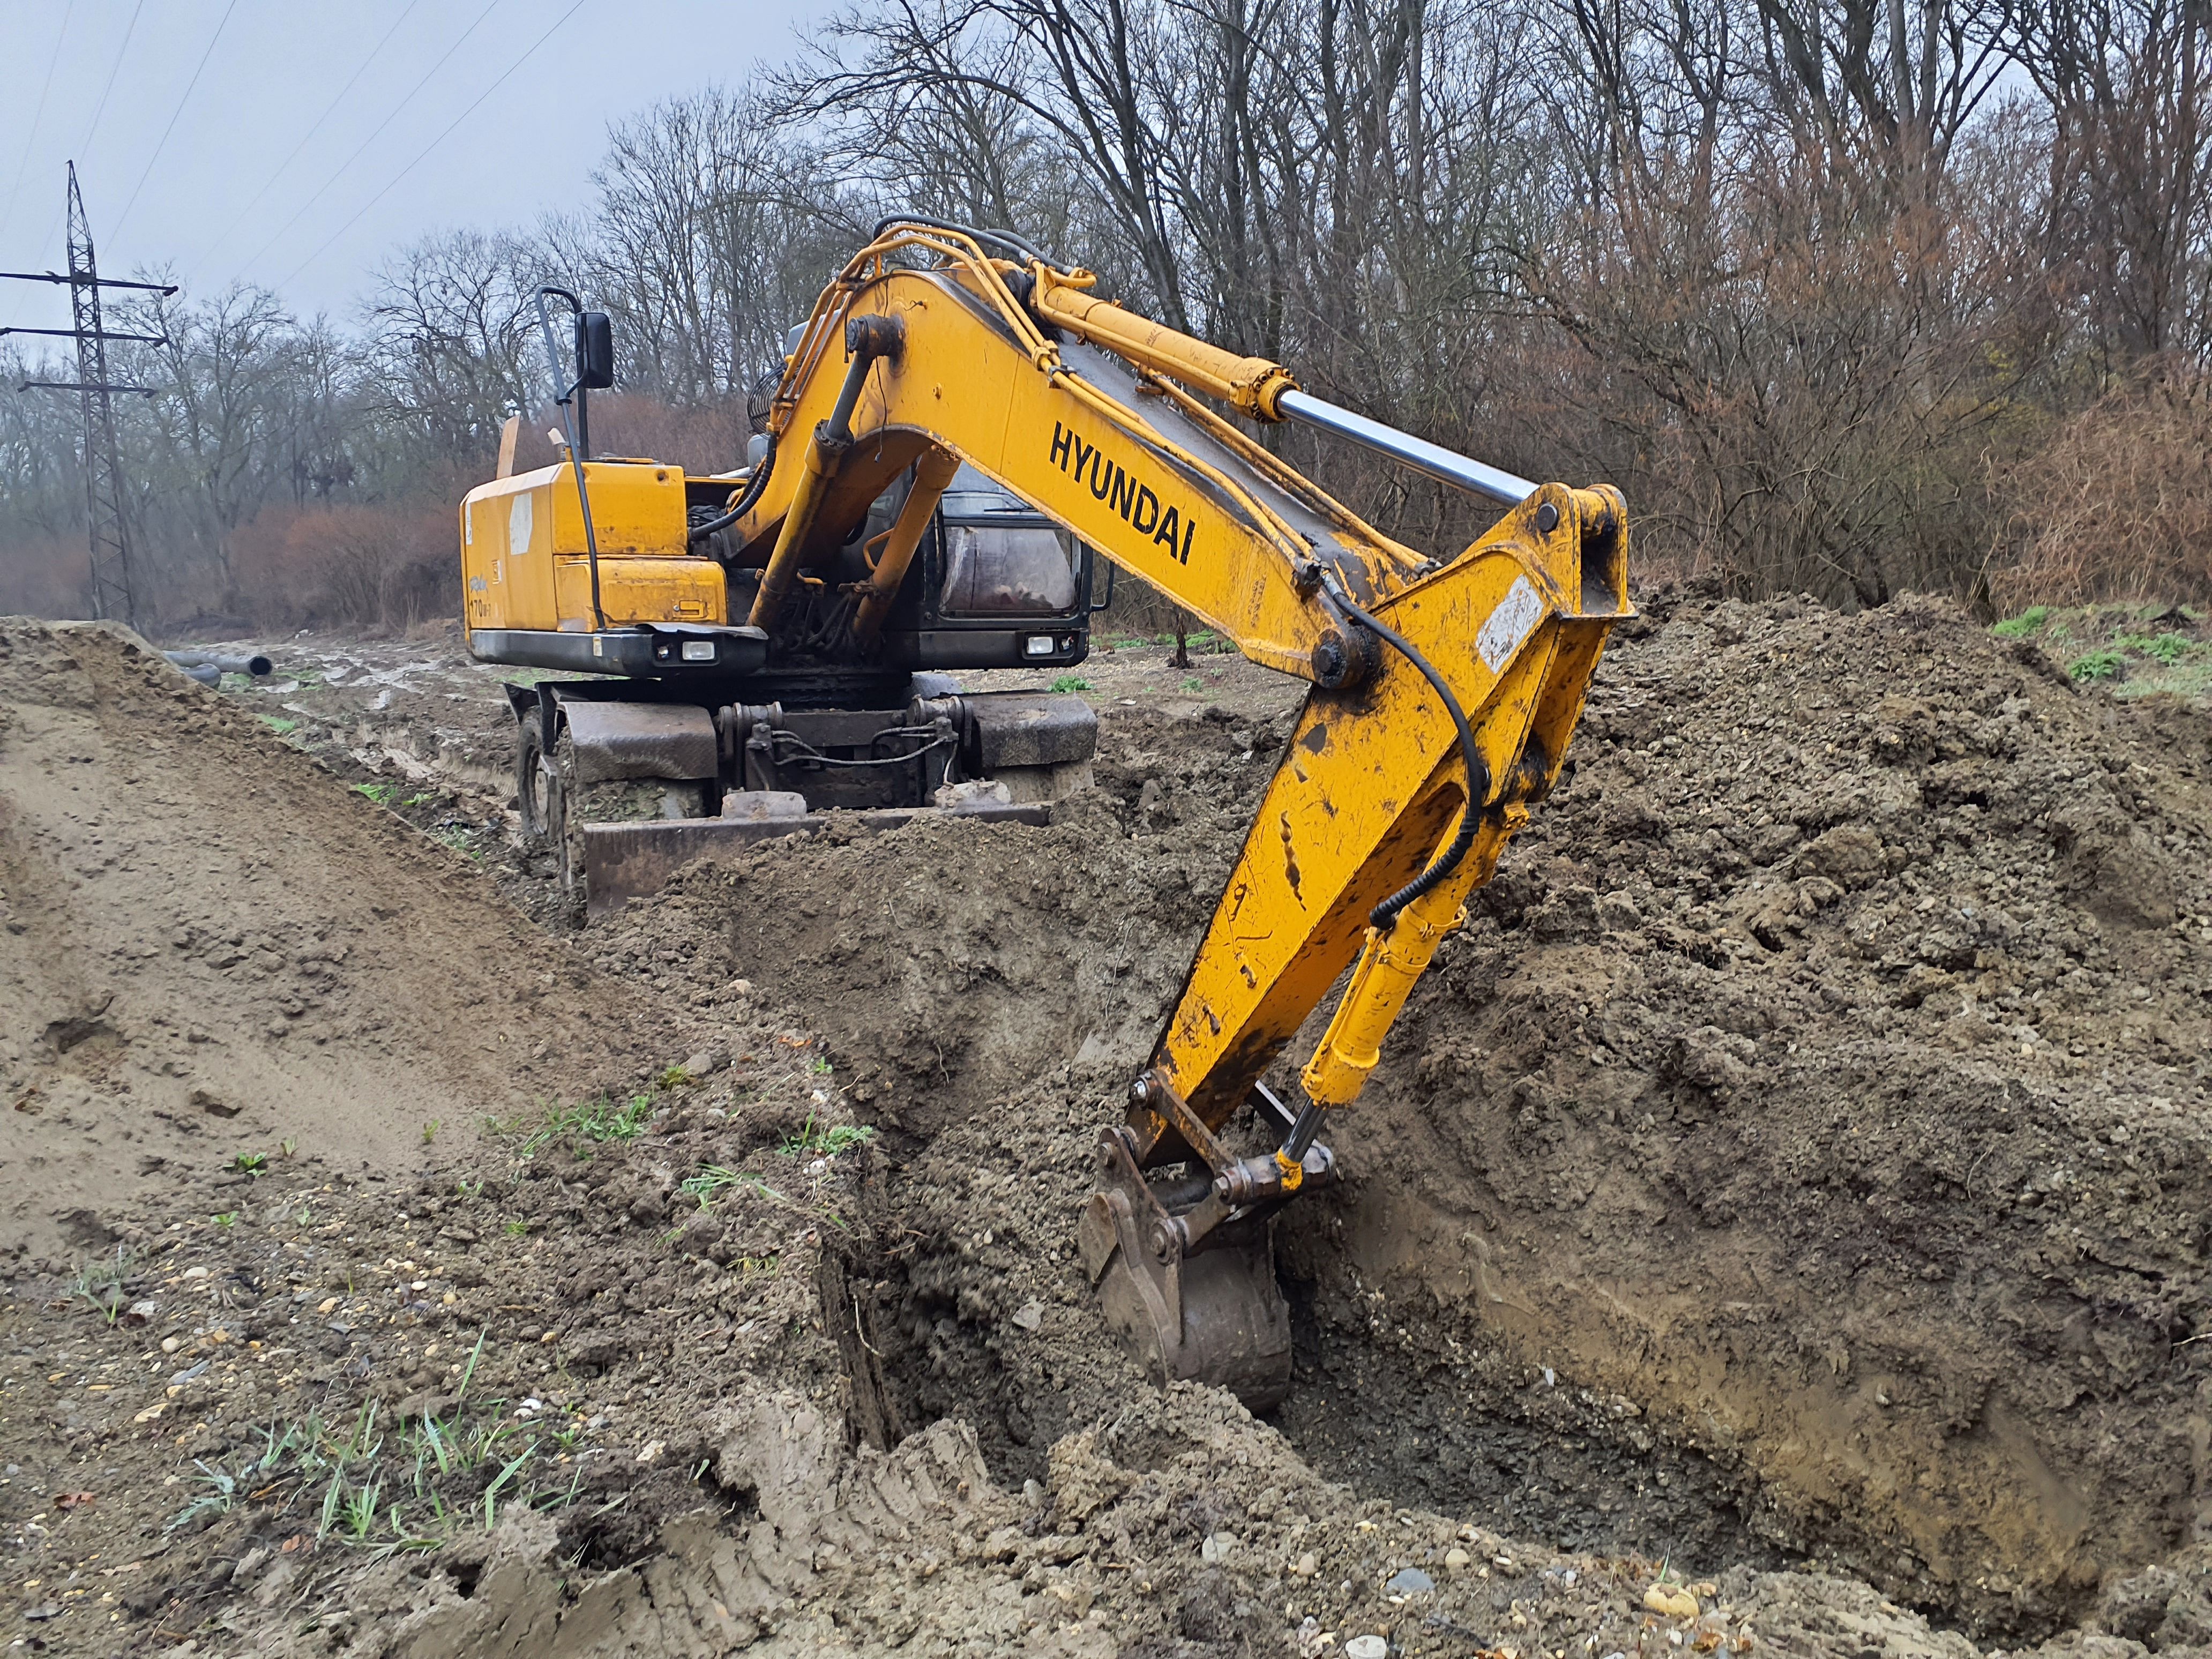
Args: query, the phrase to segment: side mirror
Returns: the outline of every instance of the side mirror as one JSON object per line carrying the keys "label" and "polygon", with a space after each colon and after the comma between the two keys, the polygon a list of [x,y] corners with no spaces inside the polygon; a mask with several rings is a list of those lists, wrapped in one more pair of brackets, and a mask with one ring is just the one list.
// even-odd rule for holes
{"label": "side mirror", "polygon": [[574,334],[574,348],[577,387],[585,390],[604,390],[614,386],[614,360],[611,319],[605,312],[582,312],[577,316]]}

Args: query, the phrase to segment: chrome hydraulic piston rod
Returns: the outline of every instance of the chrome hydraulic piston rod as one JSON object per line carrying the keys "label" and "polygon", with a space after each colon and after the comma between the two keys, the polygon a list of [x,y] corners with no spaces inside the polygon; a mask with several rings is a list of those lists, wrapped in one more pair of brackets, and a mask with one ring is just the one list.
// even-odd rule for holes
{"label": "chrome hydraulic piston rod", "polygon": [[1528,480],[1459,454],[1299,391],[1282,392],[1273,405],[1281,416],[1300,421],[1358,443],[1444,483],[1510,506],[1517,505],[1536,492],[1538,486]]}

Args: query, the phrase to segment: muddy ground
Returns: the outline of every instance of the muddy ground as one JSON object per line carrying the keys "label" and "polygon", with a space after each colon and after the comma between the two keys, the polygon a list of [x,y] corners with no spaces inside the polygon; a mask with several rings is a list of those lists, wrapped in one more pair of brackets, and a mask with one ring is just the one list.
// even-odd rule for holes
{"label": "muddy ground", "polygon": [[[946,827],[764,847],[574,936],[512,836],[497,680],[441,641],[293,641],[275,685],[204,693],[105,636],[9,623],[0,763],[9,914],[0,1069],[27,1121],[5,1172],[14,1259],[0,1315],[8,1639],[46,1652],[1271,1654],[1507,1651],[1517,1659],[1775,1648],[1808,1654],[2181,1650],[2212,1643],[2204,1572],[2208,1018],[2212,720],[2170,699],[2122,704],[1945,606],[1905,601],[1862,616],[1657,593],[1605,664],[1565,781],[1419,989],[1365,1097],[1331,1130],[1349,1179],[1279,1226],[1298,1348],[1292,1398],[1264,1424],[1219,1394],[1151,1391],[1099,1326],[1072,1255],[1092,1140],[1172,995],[1296,707],[1296,689],[1237,661],[1127,645],[1081,671],[1103,717],[1098,791],[1045,829]],[[202,1074],[277,1083],[234,1119],[187,1110]],[[162,942],[250,932],[276,964]]]}

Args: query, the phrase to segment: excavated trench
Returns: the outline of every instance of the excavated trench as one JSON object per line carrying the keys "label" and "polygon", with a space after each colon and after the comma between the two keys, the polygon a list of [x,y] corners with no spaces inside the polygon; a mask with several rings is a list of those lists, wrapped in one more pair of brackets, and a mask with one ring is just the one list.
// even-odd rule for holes
{"label": "excavated trench", "polygon": [[1756,1528],[1756,1488],[1741,1465],[1641,1425],[1642,1412],[1624,1396],[1597,1397],[1559,1376],[1461,1354],[1439,1355],[1392,1328],[1343,1263],[1317,1264],[1314,1279],[1296,1276],[1319,1252],[1301,1240],[1285,1243],[1280,1273],[1293,1310],[1294,1392],[1270,1419],[1317,1470],[1364,1494],[1452,1515],[1480,1516],[1501,1529],[1573,1552],[1672,1559],[1710,1568],[1726,1562],[1771,1569],[1802,1557]]}
{"label": "excavated trench", "polygon": [[[1465,1517],[1565,1551],[1772,1568],[1802,1557],[1756,1526],[1756,1486],[1741,1465],[1640,1422],[1644,1413],[1621,1395],[1597,1397],[1557,1375],[1528,1374],[1500,1355],[1430,1351],[1373,1310],[1370,1294],[1325,1243],[1291,1239],[1286,1221],[1279,1275],[1293,1314],[1294,1369],[1291,1397],[1266,1416],[1317,1472],[1369,1498]],[[1047,1479],[1049,1448],[1100,1418],[1127,1417],[1151,1390],[1095,1318],[1069,1266],[1049,1260],[1065,1243],[1082,1190],[1073,1180],[1012,1210],[983,1202],[988,1224],[960,1237],[929,1191],[893,1196],[905,1183],[886,1170],[872,1231],[828,1261],[822,1291],[850,1385],[854,1431],[870,1443],[887,1447],[942,1417],[973,1425],[994,1476],[1013,1487]],[[1042,1321],[1055,1300],[1066,1336],[1037,1348],[1024,1316]],[[1048,1272],[1024,1273],[1021,1260],[1040,1251]]]}
{"label": "excavated trench", "polygon": [[[1349,1180],[1279,1223],[1279,1271],[1297,1312],[1298,1384],[1278,1425],[1317,1468],[1364,1491],[1576,1544],[1712,1564],[1814,1557],[1979,1632],[2019,1638],[2078,1617],[2103,1579],[2181,1547],[2204,1508],[2197,1423],[2212,1155],[2206,1117],[2212,730],[2199,712],[2112,702],[1941,605],[1905,602],[1849,619],[1790,600],[1765,607],[1663,594],[1603,666],[1565,781],[1409,1004],[1366,1096],[1331,1129]],[[884,1129],[866,1249],[848,1261],[858,1389],[886,1440],[945,1413],[967,1416],[1002,1478],[1037,1479],[1053,1438],[1144,1395],[1092,1311],[1071,1250],[1094,1137],[1168,1007],[1291,716],[1109,711],[1097,792],[1046,830],[933,829],[878,842],[786,844],[688,878],[627,926],[624,950],[705,937],[704,972],[749,971],[818,1023],[857,1112]]]}

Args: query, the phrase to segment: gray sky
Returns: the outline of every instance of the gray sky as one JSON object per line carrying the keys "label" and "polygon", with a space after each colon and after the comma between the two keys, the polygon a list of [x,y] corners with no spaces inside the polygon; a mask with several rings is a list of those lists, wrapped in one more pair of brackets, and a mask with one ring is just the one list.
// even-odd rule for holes
{"label": "gray sky", "polygon": [[[103,275],[129,276],[134,267],[172,264],[190,291],[214,292],[236,277],[275,288],[303,316],[321,310],[348,322],[370,268],[389,250],[434,228],[519,226],[584,195],[610,120],[714,82],[739,84],[759,61],[783,59],[795,46],[794,20],[823,9],[795,0],[0,0],[0,270],[60,269],[66,160],[76,160]],[[0,325],[68,325],[66,294],[42,285],[0,283]]]}

